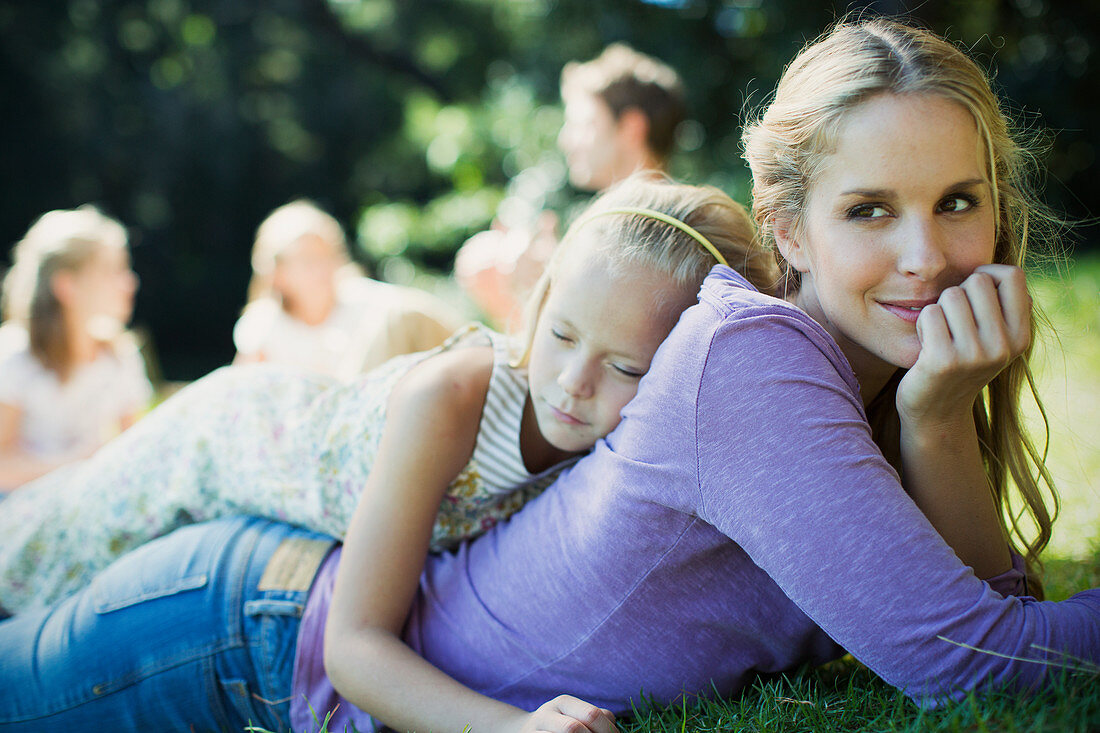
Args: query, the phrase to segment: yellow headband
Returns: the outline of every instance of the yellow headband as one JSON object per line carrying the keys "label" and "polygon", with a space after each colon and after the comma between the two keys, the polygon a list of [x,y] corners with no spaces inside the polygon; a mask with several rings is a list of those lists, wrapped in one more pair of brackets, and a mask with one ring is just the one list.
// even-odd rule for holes
{"label": "yellow headband", "polygon": [[665,223],[685,233],[694,239],[708,251],[720,264],[729,266],[726,260],[719,251],[705,236],[689,225],[667,214],[653,209],[643,208],[622,207],[598,212],[582,219],[577,225],[578,227],[590,220],[598,217],[614,215],[637,215],[651,218]]}

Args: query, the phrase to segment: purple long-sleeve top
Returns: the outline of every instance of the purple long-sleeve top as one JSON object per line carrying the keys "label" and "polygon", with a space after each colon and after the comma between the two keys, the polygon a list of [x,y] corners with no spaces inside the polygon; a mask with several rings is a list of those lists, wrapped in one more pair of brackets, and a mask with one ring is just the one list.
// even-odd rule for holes
{"label": "purple long-sleeve top", "polygon": [[[912,502],[871,438],[855,376],[836,344],[819,325],[794,306],[758,293],[732,270],[718,265],[657,355],[618,428],[542,495],[510,520],[451,554],[430,557],[403,636],[428,661],[478,691],[530,710],[564,692],[622,713],[644,696],[662,704],[686,695],[726,695],[740,689],[755,672],[771,672],[835,658],[846,649],[886,680],[925,705],[989,684],[1031,689],[1050,673],[1051,666],[1005,658],[1057,659],[1063,655],[1100,663],[1100,590],[1085,591],[1058,603],[1000,594],[961,563]],[[301,636],[294,693],[319,693],[320,630],[336,561],[321,573]],[[997,580],[1011,589],[1019,571]]]}

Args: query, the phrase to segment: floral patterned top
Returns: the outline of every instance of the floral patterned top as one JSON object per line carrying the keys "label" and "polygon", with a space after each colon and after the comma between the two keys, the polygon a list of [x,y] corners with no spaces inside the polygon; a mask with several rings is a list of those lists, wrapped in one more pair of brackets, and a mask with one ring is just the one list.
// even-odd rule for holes
{"label": "floral patterned top", "polygon": [[527,395],[526,375],[510,366],[507,337],[475,324],[462,329],[436,350],[396,357],[350,383],[266,364],[222,368],[184,388],[86,461],[59,469],[21,488],[3,503],[0,521],[0,607],[15,612],[51,604],[87,584],[96,572],[130,549],[185,524],[236,514],[252,514],[301,525],[339,538],[344,535],[378,449],[389,394],[400,378],[419,362],[443,350],[488,343],[495,353],[488,395],[471,460],[451,484],[440,507],[431,542],[434,552],[449,549],[511,515],[552,482],[565,463],[534,476],[526,471],[519,450],[519,427]]}

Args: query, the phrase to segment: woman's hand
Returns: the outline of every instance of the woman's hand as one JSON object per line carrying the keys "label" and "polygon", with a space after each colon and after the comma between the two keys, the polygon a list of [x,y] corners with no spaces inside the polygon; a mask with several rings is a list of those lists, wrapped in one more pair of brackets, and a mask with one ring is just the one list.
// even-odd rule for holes
{"label": "woman's hand", "polygon": [[953,420],[968,419],[975,400],[983,388],[1014,359],[1024,353],[1030,343],[1031,325],[1031,299],[1028,293],[1024,273],[1019,267],[993,264],[978,267],[961,285],[944,290],[937,303],[924,308],[916,322],[921,348],[917,361],[900,382],[897,393],[897,408],[903,424],[948,424]]}
{"label": "woman's hand", "polygon": [[523,715],[521,733],[614,733],[618,730],[614,724],[614,714],[609,711],[568,695],[562,695],[545,703],[533,712]]}
{"label": "woman's hand", "polygon": [[1024,274],[1019,268],[1005,265],[982,265],[959,286],[945,289],[936,304],[924,307],[916,324],[922,347],[916,362],[899,383],[896,400],[900,419],[903,484],[910,496],[961,560],[975,570],[979,577],[990,578],[1011,568],[1007,539],[983,463],[972,407],[983,388],[1012,361],[1024,353],[1030,343],[1031,305]]}

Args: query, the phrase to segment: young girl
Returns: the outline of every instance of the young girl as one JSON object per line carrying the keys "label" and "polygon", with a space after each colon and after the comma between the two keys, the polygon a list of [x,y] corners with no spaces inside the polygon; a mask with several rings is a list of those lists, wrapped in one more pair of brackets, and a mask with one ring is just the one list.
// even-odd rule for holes
{"label": "young girl", "polygon": [[[337,537],[343,535],[365,484],[402,485],[407,493],[397,505],[381,510],[399,527],[427,487],[423,472],[446,476],[447,494],[433,506],[431,548],[443,549],[487,529],[545,487],[565,461],[585,451],[617,424],[621,407],[632,397],[653,353],[714,263],[728,261],[765,289],[778,277],[774,257],[756,247],[752,226],[742,208],[717,190],[635,179],[596,202],[567,239],[535,297],[527,346],[516,367],[506,338],[482,328],[468,328],[436,351],[399,357],[345,387],[323,377],[261,366],[224,368],[182,390],[75,471],[46,476],[6,504],[0,516],[0,602],[10,613],[70,594],[123,552],[179,525],[229,514],[253,514],[291,521]],[[387,414],[419,426],[388,448],[378,446]]]}
{"label": "young girl", "polygon": [[132,338],[123,328],[131,316],[137,279],[130,268],[126,232],[120,224],[89,205],[78,209],[52,211],[37,219],[14,249],[14,262],[4,282],[4,325],[0,327],[0,493],[15,488],[59,466],[89,455],[117,432],[131,425],[152,395],[143,362]]}
{"label": "young girl", "polygon": [[252,253],[253,277],[249,286],[249,302],[232,332],[237,351],[236,363],[267,362],[290,365],[348,381],[395,356],[437,347],[461,324],[448,306],[424,291],[362,278],[356,266],[350,263],[343,230],[335,219],[307,200],[298,200],[275,209],[258,228]]}

